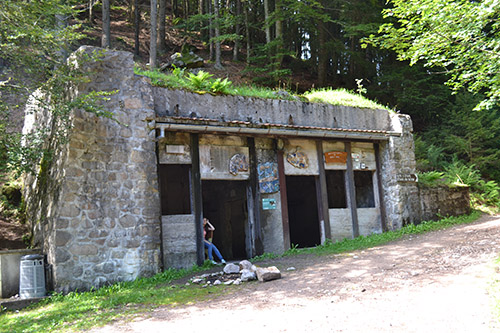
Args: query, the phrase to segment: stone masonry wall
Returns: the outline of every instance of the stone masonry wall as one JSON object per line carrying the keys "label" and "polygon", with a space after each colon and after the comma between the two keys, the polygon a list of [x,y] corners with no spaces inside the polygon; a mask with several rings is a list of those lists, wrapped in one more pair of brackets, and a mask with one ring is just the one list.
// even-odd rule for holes
{"label": "stone masonry wall", "polygon": [[[160,212],[154,134],[147,120],[155,118],[150,84],[147,79],[134,75],[132,54],[125,52],[108,51],[101,57],[101,61],[89,64],[94,73],[87,86],[80,86],[76,93],[82,93],[90,90],[117,91],[104,105],[113,115],[117,121],[76,110],[73,115],[73,128],[67,145],[58,158],[62,166],[58,168],[61,172],[52,176],[59,185],[57,199],[44,204],[53,207],[41,222],[44,240],[43,249],[53,267],[55,290],[65,292],[76,289],[87,289],[115,281],[132,280],[140,276],[152,275],[160,270]],[[78,52],[92,52],[95,48],[83,47]],[[41,200],[35,196],[27,200]]]}
{"label": "stone masonry wall", "polygon": [[386,210],[387,226],[389,230],[396,230],[409,223],[416,223],[420,222],[420,208],[418,200],[418,190],[415,176],[416,170],[416,165],[414,152],[413,129],[411,119],[408,115],[396,114],[393,117],[393,129],[402,133],[401,137],[395,136],[391,136],[387,142],[382,142],[380,146],[381,168],[382,180],[383,198]]}
{"label": "stone masonry wall", "polygon": [[470,204],[469,187],[458,187],[452,188],[443,186],[439,187],[427,187],[419,185],[419,200],[421,207],[420,221],[436,220],[444,216],[451,216],[469,214],[471,209]]}

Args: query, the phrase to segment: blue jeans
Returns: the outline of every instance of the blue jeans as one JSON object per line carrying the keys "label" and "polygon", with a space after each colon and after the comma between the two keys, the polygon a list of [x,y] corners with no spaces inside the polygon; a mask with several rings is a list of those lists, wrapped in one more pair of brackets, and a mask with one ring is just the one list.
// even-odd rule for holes
{"label": "blue jeans", "polygon": [[219,251],[215,245],[206,240],[204,240],[204,245],[208,250],[208,254],[209,260],[213,260],[212,250],[213,251],[214,251],[219,260],[223,260],[223,258]]}

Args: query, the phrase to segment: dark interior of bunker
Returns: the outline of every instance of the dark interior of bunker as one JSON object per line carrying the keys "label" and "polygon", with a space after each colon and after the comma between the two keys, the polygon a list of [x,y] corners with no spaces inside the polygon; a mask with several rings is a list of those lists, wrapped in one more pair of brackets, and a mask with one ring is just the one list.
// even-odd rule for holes
{"label": "dark interior of bunker", "polygon": [[247,212],[246,181],[212,180],[202,180],[202,187],[203,214],[216,229],[212,240],[226,260],[234,260],[247,258],[245,234],[245,228],[248,216]]}
{"label": "dark interior of bunker", "polygon": [[300,248],[311,247],[321,244],[318,215],[318,209],[316,189],[316,178],[313,176],[286,176],[286,182],[287,194],[290,240],[291,244]]}

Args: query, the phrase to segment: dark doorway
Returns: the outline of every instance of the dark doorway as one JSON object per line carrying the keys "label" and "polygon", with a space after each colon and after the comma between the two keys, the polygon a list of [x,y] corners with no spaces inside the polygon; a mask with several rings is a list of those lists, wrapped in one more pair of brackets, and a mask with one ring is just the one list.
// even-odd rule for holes
{"label": "dark doorway", "polygon": [[190,165],[173,165],[159,164],[158,169],[160,183],[161,207],[162,215],[191,214],[190,193]]}
{"label": "dark doorway", "polygon": [[244,259],[247,257],[246,250],[246,240],[247,210],[246,181],[202,180],[203,214],[211,223],[216,229],[212,240],[226,260]]}
{"label": "dark doorway", "polygon": [[320,236],[316,190],[316,180],[314,176],[286,176],[286,183],[287,199],[289,220],[290,242],[300,248],[308,247],[312,247],[320,244]]}

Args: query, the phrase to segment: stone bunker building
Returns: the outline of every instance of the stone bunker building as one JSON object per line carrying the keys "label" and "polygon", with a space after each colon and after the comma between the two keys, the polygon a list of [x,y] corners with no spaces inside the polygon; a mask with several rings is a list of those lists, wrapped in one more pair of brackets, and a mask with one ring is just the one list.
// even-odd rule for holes
{"label": "stone bunker building", "polygon": [[[92,82],[79,86],[75,94],[92,90],[117,91],[103,106],[115,115],[116,121],[77,110],[71,116],[72,127],[68,142],[59,147],[46,172],[46,179],[41,182],[41,176],[28,178],[26,185],[28,218],[34,225],[35,240],[41,247],[51,268],[54,289],[58,291],[82,290],[112,282],[151,275],[170,267],[188,267],[204,261],[202,219],[207,216],[216,229],[213,240],[226,259],[233,260],[252,257],[267,252],[282,253],[293,246],[310,247],[321,243],[397,229],[405,224],[419,221],[421,210],[416,182],[412,124],[409,116],[388,111],[290,101],[200,94],[151,86],[149,79],[134,74],[132,53],[105,50],[101,61],[84,65],[93,70]],[[32,104],[27,113],[25,132],[52,120]],[[92,52],[96,48],[82,47],[78,52]]]}

